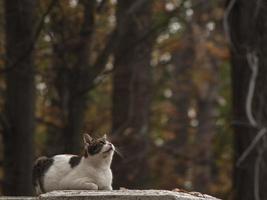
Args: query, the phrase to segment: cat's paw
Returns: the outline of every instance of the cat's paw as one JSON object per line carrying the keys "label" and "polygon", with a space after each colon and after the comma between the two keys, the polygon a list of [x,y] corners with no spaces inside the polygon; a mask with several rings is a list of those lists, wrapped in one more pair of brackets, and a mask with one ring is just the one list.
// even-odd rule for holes
{"label": "cat's paw", "polygon": [[85,189],[90,190],[98,190],[98,185],[97,185],[94,183],[88,182],[86,182],[84,183]]}

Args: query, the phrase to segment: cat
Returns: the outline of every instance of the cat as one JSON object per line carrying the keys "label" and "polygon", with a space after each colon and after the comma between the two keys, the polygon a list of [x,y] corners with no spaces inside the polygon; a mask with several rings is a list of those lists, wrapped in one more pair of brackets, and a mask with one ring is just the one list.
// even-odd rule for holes
{"label": "cat", "polygon": [[56,155],[50,158],[46,157],[41,157],[37,159],[34,165],[33,170],[33,182],[37,195],[47,192],[55,190],[112,190],[112,181],[113,177],[112,172],[110,168],[113,156],[115,149],[114,145],[106,140],[106,135],[101,138],[96,139],[87,134],[83,134],[84,146],[84,152],[83,156],[71,155]]}

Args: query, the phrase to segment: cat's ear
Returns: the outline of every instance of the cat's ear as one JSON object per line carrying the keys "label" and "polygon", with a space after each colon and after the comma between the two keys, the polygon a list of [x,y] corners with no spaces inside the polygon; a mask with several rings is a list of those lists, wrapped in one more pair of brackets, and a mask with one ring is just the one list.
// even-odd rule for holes
{"label": "cat's ear", "polygon": [[104,136],[102,138],[106,140],[107,140],[107,134],[104,134]]}
{"label": "cat's ear", "polygon": [[90,135],[85,133],[83,136],[84,143],[87,144],[85,143],[89,144],[92,143],[93,139]]}

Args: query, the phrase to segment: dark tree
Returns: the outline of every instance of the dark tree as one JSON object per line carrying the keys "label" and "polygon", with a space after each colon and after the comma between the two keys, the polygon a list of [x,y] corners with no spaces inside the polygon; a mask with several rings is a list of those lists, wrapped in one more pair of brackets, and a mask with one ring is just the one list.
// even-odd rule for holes
{"label": "dark tree", "polygon": [[145,180],[147,176],[146,171],[146,159],[148,148],[149,114],[151,91],[151,69],[150,64],[151,52],[153,41],[153,37],[145,37],[151,28],[152,23],[151,16],[151,1],[141,1],[119,0],[117,7],[117,19],[118,45],[115,51],[113,86],[112,132],[115,140],[122,149],[125,154],[124,160],[114,161],[115,187],[123,186],[133,188],[139,188],[145,184]]}
{"label": "dark tree", "polygon": [[35,5],[35,0],[5,0],[5,24],[6,46],[6,96],[5,103],[6,126],[4,126],[3,140],[4,144],[4,181],[3,190],[5,195],[31,195],[32,193],[31,171],[34,152],[33,137],[35,121],[34,117],[35,107],[35,95],[34,74],[33,53],[34,31],[34,23],[35,15],[34,11]]}
{"label": "dark tree", "polygon": [[192,102],[193,94],[192,71],[193,64],[194,60],[194,42],[192,36],[192,31],[190,26],[189,30],[181,43],[182,48],[174,52],[172,58],[172,63],[174,66],[174,71],[172,74],[174,80],[173,93],[173,97],[172,99],[175,106],[175,116],[171,116],[170,123],[171,127],[176,134],[177,135],[176,139],[172,141],[173,145],[177,145],[179,149],[182,148],[186,145],[188,138],[188,134],[190,126],[190,120],[188,116],[188,112],[191,106]]}
{"label": "dark tree", "polygon": [[[265,1],[259,2],[253,1],[239,0],[234,3],[228,1],[228,16],[231,43],[232,61],[232,76],[233,98],[234,134],[235,153],[234,178],[235,199],[239,200],[262,199],[267,199],[266,183],[267,171],[264,163],[266,162],[266,132],[252,147],[250,152],[248,148],[255,139],[259,132],[264,132],[266,125],[267,112],[266,101],[267,97],[266,90],[267,81],[266,83],[267,65],[266,57],[267,49],[267,35],[266,37],[267,26],[266,19],[267,4]],[[246,156],[243,153],[247,151]],[[255,87],[252,86],[255,82]]]}
{"label": "dark tree", "polygon": [[60,111],[59,116],[62,126],[53,130],[51,130],[47,141],[48,147],[47,149],[49,154],[62,153],[77,153],[80,151],[81,137],[81,132],[83,125],[87,102],[87,93],[83,91],[91,84],[89,75],[90,65],[89,67],[90,49],[92,41],[92,36],[94,29],[95,1],[80,1],[80,3],[83,8],[83,20],[80,27],[75,16],[65,16],[62,10],[63,5],[57,4],[52,15],[52,20],[51,25],[52,31],[55,36],[55,40],[53,46],[54,57],[53,58],[53,67],[55,74],[53,83],[54,83],[55,96],[52,101],[55,107],[58,107]]}
{"label": "dark tree", "polygon": [[103,44],[104,44],[102,48],[98,48],[97,54],[95,57],[96,51],[93,50],[94,44],[95,21],[97,2],[94,0],[90,1],[82,0],[76,8],[78,13],[82,13],[82,21],[80,15],[66,15],[64,12],[64,5],[58,2],[56,8],[52,14],[51,29],[54,36],[53,47],[53,71],[55,72],[53,80],[53,93],[55,94],[52,100],[53,106],[59,108],[59,116],[57,116],[63,125],[59,127],[54,127],[50,134],[47,142],[50,148],[47,148],[50,154],[61,153],[77,153],[80,151],[81,137],[81,133],[84,123],[84,115],[89,102],[89,93],[95,86],[95,81],[103,71],[110,55],[113,51],[116,38],[116,31],[110,32]]}
{"label": "dark tree", "polygon": [[[212,168],[214,165],[214,156],[212,151],[214,144],[214,138],[216,131],[216,111],[217,107],[218,87],[218,65],[213,57],[208,53],[207,49],[203,48],[208,41],[205,37],[205,26],[199,23],[194,26],[194,33],[195,49],[196,55],[194,65],[196,71],[200,70],[199,74],[202,75],[203,79],[202,82],[195,81],[196,95],[196,102],[197,118],[198,122],[195,143],[196,151],[192,154],[194,154],[194,167],[195,165],[193,182],[194,188],[201,192],[206,193],[208,192],[208,185],[212,183]],[[203,76],[204,73],[207,76]]]}
{"label": "dark tree", "polygon": [[176,176],[181,180],[180,185],[183,185],[185,179],[187,179],[188,173],[189,162],[188,161],[190,155],[188,150],[191,148],[189,144],[189,138],[192,133],[193,129],[190,124],[190,118],[188,113],[193,104],[194,90],[192,79],[192,73],[194,58],[194,44],[191,26],[188,26],[188,31],[183,37],[182,41],[180,42],[182,47],[174,52],[173,51],[171,63],[173,64],[174,68],[171,75],[173,80],[172,87],[173,95],[171,99],[174,106],[175,110],[172,114],[169,121],[169,127],[175,134],[175,138],[166,143],[166,147],[173,156],[178,155],[177,163],[175,164],[175,168]]}

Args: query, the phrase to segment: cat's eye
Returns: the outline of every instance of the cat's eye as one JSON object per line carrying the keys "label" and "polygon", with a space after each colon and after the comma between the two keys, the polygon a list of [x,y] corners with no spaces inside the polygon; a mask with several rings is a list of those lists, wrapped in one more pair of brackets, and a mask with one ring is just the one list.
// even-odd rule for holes
{"label": "cat's eye", "polygon": [[100,141],[100,144],[106,144],[106,142],[104,141]]}
{"label": "cat's eye", "polygon": [[90,147],[89,146],[88,151],[93,152],[97,151],[98,147],[97,145],[94,145]]}

